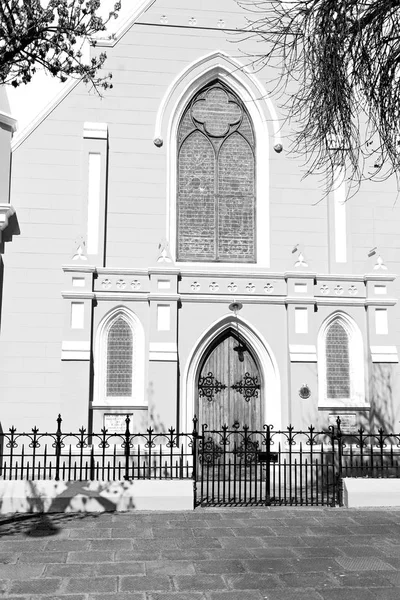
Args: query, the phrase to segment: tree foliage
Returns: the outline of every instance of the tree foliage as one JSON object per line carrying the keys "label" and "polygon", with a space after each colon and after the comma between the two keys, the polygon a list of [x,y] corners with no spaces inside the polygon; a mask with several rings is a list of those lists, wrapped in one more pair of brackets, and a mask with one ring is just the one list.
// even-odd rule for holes
{"label": "tree foliage", "polygon": [[249,34],[262,42],[260,55],[255,60],[261,66],[266,63],[279,69],[272,91],[279,96],[294,132],[290,150],[305,157],[306,173],[319,173],[324,177],[327,191],[334,186],[338,165],[343,165],[346,178],[355,190],[363,179],[381,180],[393,174],[399,179],[400,121],[400,0],[237,0],[254,14],[249,15]]}
{"label": "tree foliage", "polygon": [[42,68],[53,76],[65,82],[69,77],[77,77],[98,87],[106,88],[110,86],[110,75],[101,77],[99,72],[106,58],[105,52],[86,60],[82,48],[88,42],[94,45],[93,36],[105,30],[110,20],[117,17],[121,5],[118,1],[105,19],[99,15],[101,0],[0,0],[0,83],[16,86],[30,82],[37,69]]}

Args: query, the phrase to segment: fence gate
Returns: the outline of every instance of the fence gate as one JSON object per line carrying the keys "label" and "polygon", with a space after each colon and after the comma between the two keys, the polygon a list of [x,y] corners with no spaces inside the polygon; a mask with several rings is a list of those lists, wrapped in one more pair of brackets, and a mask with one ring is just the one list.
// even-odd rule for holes
{"label": "fence gate", "polygon": [[256,505],[277,506],[282,505],[333,506],[337,503],[339,491],[337,469],[335,465],[335,439],[331,431],[316,432],[312,426],[305,432],[295,431],[290,427],[285,431],[273,431],[272,426],[265,426],[263,430],[258,431],[236,425],[231,428],[225,426],[220,430],[208,430],[207,425],[203,425],[196,441],[196,457],[195,464],[196,492],[195,505],[200,506]]}

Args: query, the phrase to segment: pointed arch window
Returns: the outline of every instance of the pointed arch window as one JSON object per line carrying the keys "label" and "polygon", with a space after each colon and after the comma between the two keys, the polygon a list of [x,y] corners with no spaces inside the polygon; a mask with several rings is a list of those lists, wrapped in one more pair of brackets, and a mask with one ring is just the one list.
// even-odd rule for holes
{"label": "pointed arch window", "polygon": [[130,326],[125,319],[120,316],[113,323],[108,331],[107,344],[107,362],[106,385],[106,393],[107,397],[130,397],[132,394],[132,374],[133,352],[133,333]]}
{"label": "pointed arch window", "polygon": [[350,398],[350,371],[349,348],[349,342],[348,335],[342,324],[336,319],[330,326],[327,331],[325,348],[326,356],[327,397],[332,399],[343,398]]}
{"label": "pointed arch window", "polygon": [[364,376],[364,349],[361,331],[353,320],[346,314],[339,311],[329,316],[321,326],[318,338],[318,369],[319,391],[319,405],[332,407],[362,405],[366,404]]}
{"label": "pointed arch window", "polygon": [[206,86],[193,97],[184,111],[178,130],[177,238],[177,261],[256,263],[256,191],[255,139],[251,120],[243,103],[227,86],[217,80]]}
{"label": "pointed arch window", "polygon": [[99,325],[96,336],[94,373],[95,377],[94,405],[121,406],[141,406],[146,404],[144,389],[144,371],[145,367],[144,358],[144,333],[142,325],[136,315],[126,307],[119,307],[114,309],[103,318]]}

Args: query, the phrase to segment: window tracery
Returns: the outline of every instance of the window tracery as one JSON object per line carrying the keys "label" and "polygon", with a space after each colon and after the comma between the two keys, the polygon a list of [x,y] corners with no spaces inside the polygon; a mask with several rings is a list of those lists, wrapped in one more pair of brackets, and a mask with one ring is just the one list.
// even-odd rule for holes
{"label": "window tracery", "polygon": [[195,95],[189,103],[181,120],[178,131],[178,182],[177,205],[177,261],[232,262],[256,262],[255,165],[255,139],[249,116],[243,104],[235,94],[219,81],[214,81]]}

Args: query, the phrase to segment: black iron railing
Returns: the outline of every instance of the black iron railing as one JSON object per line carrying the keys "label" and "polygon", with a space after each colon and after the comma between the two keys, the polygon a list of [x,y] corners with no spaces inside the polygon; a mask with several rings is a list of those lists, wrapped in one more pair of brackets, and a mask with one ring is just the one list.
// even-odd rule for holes
{"label": "black iron railing", "polygon": [[14,427],[10,428],[9,433],[0,433],[0,444],[2,448],[0,464],[0,478],[5,479],[12,479],[84,481],[91,480],[109,481],[137,479],[192,478],[192,443],[193,435],[181,434],[172,429],[165,433],[158,433],[150,428],[143,434],[131,433],[130,428],[130,417],[125,418],[126,428],[124,433],[109,433],[105,428],[99,433],[89,433],[85,428],[81,428],[78,433],[62,432],[62,420],[60,415],[57,420],[57,431],[53,433],[40,433],[36,427],[29,433],[18,433]]}
{"label": "black iron railing", "polygon": [[266,424],[262,430],[252,431],[246,426],[224,426],[219,430],[209,430],[206,424],[199,429],[197,418],[193,419],[193,432],[181,434],[171,427],[167,432],[157,432],[150,427],[145,433],[132,433],[130,417],[126,416],[124,433],[113,433],[104,428],[97,434],[82,428],[76,433],[62,431],[62,418],[58,416],[56,433],[41,433],[35,426],[30,433],[19,433],[13,426],[7,433],[0,430],[0,479],[86,481],[90,480],[109,481],[145,479],[193,479],[195,483],[195,505],[336,505],[341,503],[341,482],[344,477],[400,477],[400,434],[385,433],[383,429],[370,433],[361,428],[354,433],[342,432],[340,419],[326,430],[318,431],[311,425],[306,431],[297,431],[291,426],[277,432]]}

